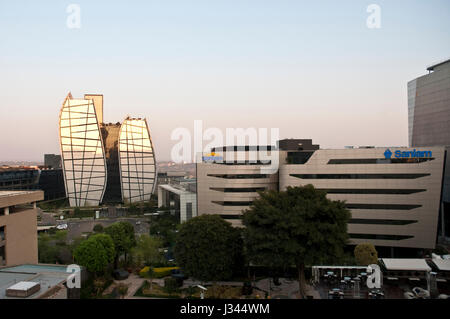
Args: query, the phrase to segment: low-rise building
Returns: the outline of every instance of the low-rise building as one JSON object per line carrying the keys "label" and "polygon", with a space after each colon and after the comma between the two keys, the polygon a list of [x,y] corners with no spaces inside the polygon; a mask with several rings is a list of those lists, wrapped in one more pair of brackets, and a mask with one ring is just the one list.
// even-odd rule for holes
{"label": "low-rise building", "polygon": [[0,191],[0,267],[27,263],[32,264],[36,264],[38,260],[37,225],[37,215],[36,202],[44,199],[44,191]]}

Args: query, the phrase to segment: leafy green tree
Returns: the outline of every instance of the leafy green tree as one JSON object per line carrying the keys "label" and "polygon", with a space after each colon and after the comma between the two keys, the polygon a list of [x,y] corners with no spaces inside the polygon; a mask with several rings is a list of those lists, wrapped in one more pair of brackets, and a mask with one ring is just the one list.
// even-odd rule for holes
{"label": "leafy green tree", "polygon": [[170,212],[166,212],[159,216],[153,217],[150,223],[150,235],[159,236],[163,241],[163,245],[166,247],[174,246],[173,245],[175,242],[177,226],[178,226],[178,221],[176,217],[171,215]]}
{"label": "leafy green tree", "polygon": [[127,260],[127,255],[136,244],[135,234],[134,232],[134,228],[132,224],[128,222],[116,222],[109,226],[104,229],[104,233],[108,234],[112,239],[114,243],[115,251],[116,255],[115,256],[115,267],[117,267],[118,261],[120,256],[124,254],[125,256],[125,263]]}
{"label": "leafy green tree", "polygon": [[115,251],[114,245],[113,241],[109,235],[105,234],[96,234],[91,236],[86,240],[81,242],[75,250],[74,253],[74,258],[77,263],[85,267],[88,271],[93,273],[97,275],[105,272],[108,266],[114,261]]}
{"label": "leafy green tree", "polygon": [[100,224],[96,224],[93,228],[93,231],[96,233],[102,233],[104,231],[104,227]]}
{"label": "leafy green tree", "polygon": [[174,251],[175,258],[178,264],[182,267],[186,274],[203,281],[210,281],[225,280],[231,278],[236,261],[242,252],[242,245],[240,245],[240,232],[220,217],[216,215],[204,215],[196,217],[181,225],[179,232],[177,236]]}
{"label": "leafy green tree", "polygon": [[286,191],[269,191],[261,192],[260,195],[243,215],[243,223],[246,227],[244,231],[244,239],[249,260],[255,264],[278,268],[283,268],[295,265],[298,271],[299,281],[299,289],[301,296],[305,297],[305,265],[338,262],[344,255],[344,248],[348,239],[347,230],[347,222],[351,214],[342,201],[332,201],[326,198],[326,193],[315,189],[311,184],[301,187],[287,187]]}
{"label": "leafy green tree", "polygon": [[156,266],[157,264],[162,263],[164,259],[160,250],[162,243],[161,239],[144,234],[138,237],[136,246],[132,249],[131,253],[133,260],[139,267],[146,266],[150,267],[148,274],[150,278],[150,290],[152,290],[152,282],[153,274],[152,268]]}
{"label": "leafy green tree", "polygon": [[144,234],[138,237],[136,241],[136,246],[132,249],[131,253],[135,262],[136,262],[138,266],[149,266],[151,267],[159,263],[163,262],[163,257],[160,251],[161,246],[162,248],[162,243],[161,239]]}
{"label": "leafy green tree", "polygon": [[378,254],[373,244],[369,243],[361,243],[356,246],[354,250],[354,255],[357,263],[360,265],[366,266],[372,264],[377,264],[378,260]]}

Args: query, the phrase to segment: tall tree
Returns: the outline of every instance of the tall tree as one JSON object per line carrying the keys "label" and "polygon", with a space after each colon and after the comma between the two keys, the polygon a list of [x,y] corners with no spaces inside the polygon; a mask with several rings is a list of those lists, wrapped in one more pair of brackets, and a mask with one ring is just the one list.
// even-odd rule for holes
{"label": "tall tree", "polygon": [[150,290],[152,290],[152,284],[153,272],[152,268],[163,261],[164,259],[160,249],[162,246],[162,241],[160,238],[154,237],[145,234],[138,237],[136,246],[131,250],[131,255],[138,266],[149,266],[150,268],[148,273],[150,277]]}
{"label": "tall tree", "polygon": [[373,244],[369,243],[361,243],[356,246],[354,250],[354,255],[358,265],[366,266],[372,264],[377,264],[378,260],[378,254]]}
{"label": "tall tree", "polygon": [[305,265],[338,262],[344,255],[344,248],[348,239],[347,230],[347,222],[350,216],[349,210],[345,208],[344,203],[340,201],[333,201],[326,198],[326,193],[315,189],[311,184],[301,187],[287,187],[286,191],[269,191],[261,192],[260,195],[243,215],[243,223],[246,227],[244,231],[245,244],[249,260],[256,264],[272,267],[280,267],[297,266],[299,281],[299,292],[303,298],[305,294]]}
{"label": "tall tree", "polygon": [[90,272],[94,273],[96,276],[101,273],[104,273],[110,264],[114,261],[115,251],[114,244],[110,236],[105,234],[98,234],[90,236],[87,240],[82,241],[74,251],[74,258],[77,263],[83,266]]}
{"label": "tall tree", "polygon": [[134,231],[134,227],[131,223],[127,222],[116,222],[109,226],[104,229],[104,233],[108,234],[113,239],[116,254],[115,257],[115,267],[117,268],[118,261],[120,256],[124,254],[125,256],[125,262],[127,259],[127,255],[136,244],[135,234]]}
{"label": "tall tree", "polygon": [[204,215],[196,217],[181,225],[179,232],[177,236],[174,251],[175,259],[182,268],[186,274],[202,281],[213,281],[230,279],[233,274],[233,269],[236,262],[242,251],[242,245],[240,245],[240,231],[234,228],[219,216],[215,215]]}

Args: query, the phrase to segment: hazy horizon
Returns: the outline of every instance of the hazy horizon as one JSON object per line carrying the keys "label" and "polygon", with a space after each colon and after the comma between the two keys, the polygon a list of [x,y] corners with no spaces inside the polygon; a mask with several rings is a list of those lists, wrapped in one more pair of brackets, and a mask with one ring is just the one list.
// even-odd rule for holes
{"label": "hazy horizon", "polygon": [[[122,122],[127,115],[147,118],[158,161],[169,161],[171,148],[177,143],[169,138],[174,128],[183,127],[192,131],[194,120],[203,120],[203,127],[232,128],[280,128],[280,138],[309,138],[324,148],[341,148],[348,145],[408,146],[407,82],[426,74],[426,66],[450,57],[450,2],[444,0],[422,1],[319,1],[315,3],[295,1],[249,1],[159,1],[143,2],[67,1],[20,1],[0,3],[0,86],[0,116],[2,120],[0,139],[0,161],[43,161],[44,152],[59,154],[58,119],[60,108],[69,90],[75,99],[89,93],[104,95],[104,122]],[[381,7],[381,29],[367,28],[367,6],[374,3]],[[67,27],[67,7],[72,3],[79,4],[81,27],[73,29]]]}

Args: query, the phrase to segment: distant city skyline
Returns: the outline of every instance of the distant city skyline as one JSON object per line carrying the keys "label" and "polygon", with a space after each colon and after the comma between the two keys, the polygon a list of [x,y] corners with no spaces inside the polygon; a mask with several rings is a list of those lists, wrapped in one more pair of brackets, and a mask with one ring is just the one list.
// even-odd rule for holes
{"label": "distant city skyline", "polygon": [[[171,149],[178,142],[170,140],[172,131],[180,126],[193,131],[194,120],[203,120],[204,127],[231,128],[279,128],[280,138],[310,138],[324,148],[342,148],[347,145],[408,146],[408,117],[407,82],[427,73],[426,66],[450,58],[450,2],[444,0],[420,1],[322,1],[315,3],[304,1],[168,1],[136,2],[77,1],[80,11],[80,29],[67,26],[69,1],[0,2],[0,87],[0,116],[2,123],[0,138],[0,162],[13,161],[42,162],[45,153],[60,154],[58,135],[58,113],[69,90],[76,99],[87,93],[104,95],[105,122],[123,122],[125,112],[147,119],[154,144],[157,161],[169,161]],[[365,21],[370,15],[366,9],[373,2],[381,8],[380,28],[369,29]]]}

